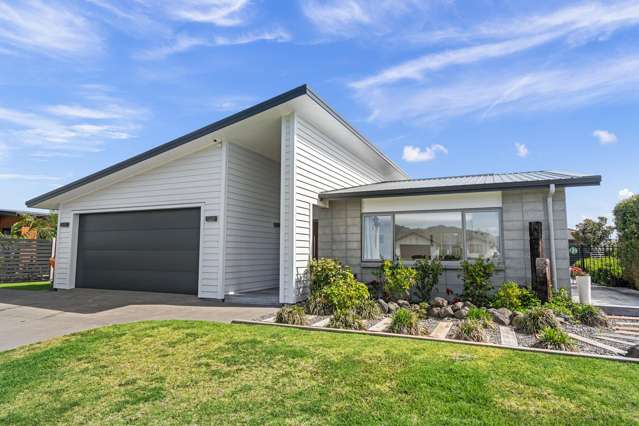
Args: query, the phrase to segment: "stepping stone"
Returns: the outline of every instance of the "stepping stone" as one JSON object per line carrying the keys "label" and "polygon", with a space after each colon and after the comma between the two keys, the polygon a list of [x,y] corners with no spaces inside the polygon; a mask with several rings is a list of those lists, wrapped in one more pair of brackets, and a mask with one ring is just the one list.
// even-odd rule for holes
{"label": "stepping stone", "polygon": [[615,334],[617,334],[631,336],[638,338],[639,338],[639,333],[637,332],[623,330],[615,329]]}
{"label": "stepping stone", "polygon": [[446,338],[446,337],[452,326],[452,322],[446,321],[442,321],[437,324],[437,325],[434,330],[430,333],[430,337],[443,339]]}
{"label": "stepping stone", "polygon": [[596,339],[603,340],[616,343],[625,345],[632,346],[636,344],[635,342],[627,341],[615,338],[604,336],[595,336]]}
{"label": "stepping stone", "polygon": [[633,322],[621,321],[617,321],[615,325],[618,326],[624,326],[635,327],[639,327],[639,322]]}
{"label": "stepping stone", "polygon": [[639,317],[625,316],[619,316],[609,315],[608,318],[615,320],[624,320],[639,321]]}
{"label": "stepping stone", "polygon": [[612,333],[601,333],[601,336],[609,337],[613,338],[624,339],[630,341],[639,342],[639,337],[634,337],[636,336],[622,334]]}
{"label": "stepping stone", "polygon": [[276,319],[276,316],[271,316],[273,317],[269,317],[262,320],[263,322],[274,323]]}
{"label": "stepping stone", "polygon": [[326,327],[330,321],[331,317],[328,317],[311,324],[312,327]]}
{"label": "stepping stone", "polygon": [[501,344],[505,346],[515,347],[519,346],[515,332],[509,327],[503,326],[499,326],[499,331]]}
{"label": "stepping stone", "polygon": [[605,344],[573,333],[568,333],[568,335],[574,339],[582,342],[614,353],[620,355],[625,355],[627,351]]}
{"label": "stepping stone", "polygon": [[639,329],[632,327],[614,327],[614,330],[619,331],[624,331],[639,336]]}
{"label": "stepping stone", "polygon": [[393,319],[389,318],[385,318],[368,328],[369,331],[380,332],[382,332],[386,330],[390,325]]}

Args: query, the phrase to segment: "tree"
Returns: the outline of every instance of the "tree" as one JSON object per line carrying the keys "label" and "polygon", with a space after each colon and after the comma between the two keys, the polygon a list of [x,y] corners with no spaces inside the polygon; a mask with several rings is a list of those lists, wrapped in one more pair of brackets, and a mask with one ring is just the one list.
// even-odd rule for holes
{"label": "tree", "polygon": [[18,221],[12,225],[11,234],[15,237],[20,238],[33,239],[37,238],[42,239],[51,239],[55,238],[57,229],[57,213],[52,213],[47,217],[39,217],[29,214],[21,215]]}
{"label": "tree", "polygon": [[613,226],[607,224],[608,218],[600,216],[596,221],[588,218],[584,220],[576,226],[576,230],[573,234],[577,244],[593,247],[599,246],[609,240],[615,229]]}
{"label": "tree", "polygon": [[613,210],[619,240],[620,250],[620,256],[623,268],[624,277],[633,284],[635,288],[639,289],[639,194],[618,203]]}

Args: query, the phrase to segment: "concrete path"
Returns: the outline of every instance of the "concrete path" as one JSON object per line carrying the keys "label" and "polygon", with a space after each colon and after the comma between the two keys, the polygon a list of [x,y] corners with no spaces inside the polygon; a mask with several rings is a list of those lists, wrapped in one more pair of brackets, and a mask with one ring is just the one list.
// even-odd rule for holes
{"label": "concrete path", "polygon": [[113,324],[149,320],[181,319],[186,320],[202,320],[228,322],[234,319],[243,319],[248,320],[275,313],[277,308],[234,305],[201,299],[190,295],[87,289],[80,289],[53,291],[35,291],[0,289],[0,351],[92,328]]}
{"label": "concrete path", "polygon": [[[628,288],[618,287],[609,287],[593,285],[591,291],[592,304],[601,307],[608,315],[622,315],[634,317],[639,317],[639,291]],[[571,288],[573,301],[579,302],[577,287],[574,286]]]}

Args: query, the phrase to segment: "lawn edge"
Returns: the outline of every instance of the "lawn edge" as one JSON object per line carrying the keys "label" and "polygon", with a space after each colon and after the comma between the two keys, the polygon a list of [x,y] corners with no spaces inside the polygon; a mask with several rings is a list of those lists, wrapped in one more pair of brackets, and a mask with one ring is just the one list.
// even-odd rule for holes
{"label": "lawn edge", "polygon": [[247,320],[232,320],[230,324],[237,324],[267,326],[301,329],[301,330],[366,335],[391,338],[441,342],[454,344],[475,346],[493,348],[504,350],[514,350],[518,351],[560,355],[571,357],[579,357],[608,360],[620,362],[633,363],[639,363],[639,358],[632,358],[617,356],[590,354],[526,347],[508,347],[491,343],[476,342],[437,338],[426,336],[419,336],[398,334],[383,332],[377,332],[365,330],[355,330],[339,329],[324,327],[316,327],[297,325],[274,323],[266,323],[261,321]]}

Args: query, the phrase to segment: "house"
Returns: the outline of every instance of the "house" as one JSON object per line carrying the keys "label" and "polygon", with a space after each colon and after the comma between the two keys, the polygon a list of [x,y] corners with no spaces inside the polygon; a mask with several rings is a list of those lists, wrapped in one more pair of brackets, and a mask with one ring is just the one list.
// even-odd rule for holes
{"label": "house", "polygon": [[12,226],[19,221],[21,216],[26,215],[31,215],[37,217],[46,218],[50,215],[47,213],[28,211],[23,211],[6,209],[2,209],[0,212],[0,233],[4,235],[11,235]]}
{"label": "house", "polygon": [[399,256],[408,263],[420,257],[438,257],[445,263],[444,285],[459,290],[459,259],[489,256],[498,264],[497,283],[509,278],[524,282],[530,281],[527,234],[528,221],[543,221],[547,256],[552,258],[556,285],[569,286],[565,189],[570,186],[599,185],[600,176],[552,172],[511,173],[414,180],[304,85],[91,175],[27,201],[27,206],[59,210],[55,288],[87,287],[189,293],[205,298],[236,300],[238,295],[258,294],[282,303],[298,302],[307,296],[307,267],[311,257],[334,257],[351,266],[361,279],[368,280],[381,260]]}

